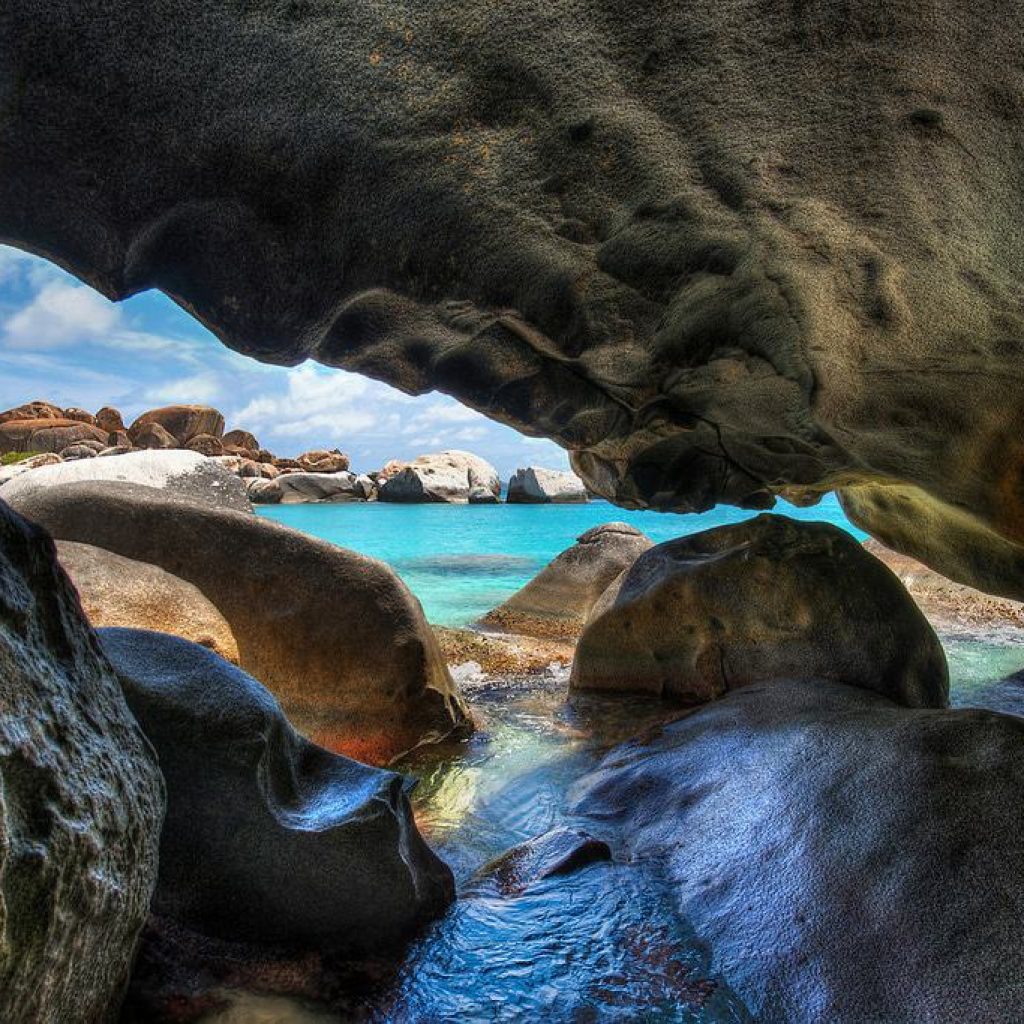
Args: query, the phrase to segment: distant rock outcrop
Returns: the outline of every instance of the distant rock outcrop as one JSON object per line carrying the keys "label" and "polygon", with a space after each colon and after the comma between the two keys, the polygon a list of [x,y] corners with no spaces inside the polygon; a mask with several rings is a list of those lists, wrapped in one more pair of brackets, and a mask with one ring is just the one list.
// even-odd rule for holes
{"label": "distant rock outcrop", "polygon": [[52,452],[56,453],[80,441],[93,440],[106,445],[108,434],[93,425],[61,417],[47,416],[35,419],[22,419],[12,418],[0,423],[0,454],[11,452]]}
{"label": "distant rock outcrop", "polygon": [[484,616],[483,623],[509,632],[536,636],[561,638],[578,636],[592,608],[608,587],[646,551],[653,546],[649,538],[626,523],[614,522],[595,527],[580,535],[576,544],[561,553],[513,596]]}
{"label": "distant rock outcrop", "polygon": [[518,468],[510,480],[506,499],[508,503],[584,503],[588,501],[588,495],[584,483],[572,473],[552,470],[539,467]]}
{"label": "distant rock outcrop", "polygon": [[0,1019],[7,1024],[115,1020],[157,876],[158,837],[164,810],[163,784],[156,760],[128,709],[117,682],[56,559],[52,542],[41,530],[23,521],[0,502],[0,865]]}
{"label": "distant rock outcrop", "polygon": [[348,456],[337,449],[329,450],[317,450],[306,451],[296,458],[299,468],[308,473],[321,473],[325,474],[346,472],[349,468],[350,461]]}
{"label": "distant rock outcrop", "polygon": [[497,496],[500,492],[500,480],[494,467],[485,460],[471,453],[457,450],[449,450],[438,453],[420,455],[410,463],[390,463],[382,470],[379,480],[379,500],[386,502],[409,503],[430,502],[467,503],[473,489],[481,489]]}
{"label": "distant rock outcrop", "polygon": [[138,445],[137,435],[150,424],[157,424],[174,438],[178,446],[183,446],[198,435],[211,435],[219,439],[223,436],[225,424],[223,415],[212,407],[200,405],[171,405],[146,412],[139,416],[128,429],[129,438]]}

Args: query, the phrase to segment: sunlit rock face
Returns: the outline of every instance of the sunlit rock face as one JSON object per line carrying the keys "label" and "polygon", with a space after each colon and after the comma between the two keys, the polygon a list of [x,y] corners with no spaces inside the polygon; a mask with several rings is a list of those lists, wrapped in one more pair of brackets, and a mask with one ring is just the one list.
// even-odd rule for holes
{"label": "sunlit rock face", "polygon": [[384,379],[409,392],[441,389],[498,420],[564,444],[590,487],[622,504],[693,510],[721,501],[764,507],[777,492],[808,499],[834,484],[912,482],[945,514],[954,507],[1015,547],[1024,540],[1022,353],[1024,346],[1021,120],[1024,116],[1021,5],[906,2],[764,4],[541,0],[513,4],[344,5],[325,0],[209,4],[12,0],[0,16],[3,179],[0,185],[0,237],[53,258],[115,298],[157,286],[182,303],[237,351],[288,365],[308,357]]}
{"label": "sunlit rock face", "polygon": [[51,539],[0,504],[0,1019],[7,1024],[114,1020],[157,876],[157,846],[164,809],[164,790],[156,760],[130,713],[114,675],[80,609],[73,590],[57,562]]}

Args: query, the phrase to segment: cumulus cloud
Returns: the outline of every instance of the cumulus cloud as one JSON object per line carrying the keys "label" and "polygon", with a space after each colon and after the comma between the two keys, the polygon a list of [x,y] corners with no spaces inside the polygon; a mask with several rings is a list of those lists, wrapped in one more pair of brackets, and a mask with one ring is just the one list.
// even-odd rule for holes
{"label": "cumulus cloud", "polygon": [[83,340],[102,338],[117,326],[121,315],[115,305],[88,287],[55,281],[44,285],[30,303],[7,319],[4,332],[8,346],[14,348],[55,348]]}

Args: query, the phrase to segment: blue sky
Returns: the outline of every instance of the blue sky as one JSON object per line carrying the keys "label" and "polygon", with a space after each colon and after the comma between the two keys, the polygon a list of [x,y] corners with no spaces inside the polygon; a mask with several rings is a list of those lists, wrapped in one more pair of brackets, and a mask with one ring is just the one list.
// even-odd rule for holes
{"label": "blue sky", "polygon": [[94,411],[107,403],[120,409],[127,421],[147,409],[170,403],[204,403],[222,410],[229,426],[251,430],[267,448],[286,456],[314,447],[338,447],[352,456],[354,468],[371,471],[393,458],[409,459],[420,453],[448,448],[469,449],[489,459],[506,479],[517,466],[531,464],[567,469],[566,453],[549,441],[527,438],[437,393],[413,398],[376,381],[309,362],[294,368],[267,366],[229,351],[195,320],[160,292],[148,292],[115,304],[49,262],[6,246],[0,246],[0,411],[36,398]]}

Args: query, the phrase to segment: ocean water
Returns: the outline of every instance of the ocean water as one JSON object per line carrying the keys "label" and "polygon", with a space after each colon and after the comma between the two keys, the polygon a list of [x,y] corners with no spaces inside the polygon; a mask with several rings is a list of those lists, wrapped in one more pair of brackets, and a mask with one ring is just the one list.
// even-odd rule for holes
{"label": "ocean water", "polygon": [[[679,514],[624,510],[602,500],[576,505],[506,505],[481,506],[429,504],[352,503],[260,506],[259,514],[311,535],[379,559],[393,566],[420,601],[430,622],[454,627],[471,623],[511,595],[586,530],[606,522],[624,521],[646,533],[655,543],[753,517],[759,513],[723,505],[703,514]],[[868,536],[848,521],[835,497],[829,494],[816,506],[801,509],[780,501],[774,511],[799,519],[830,522],[862,540]]]}

